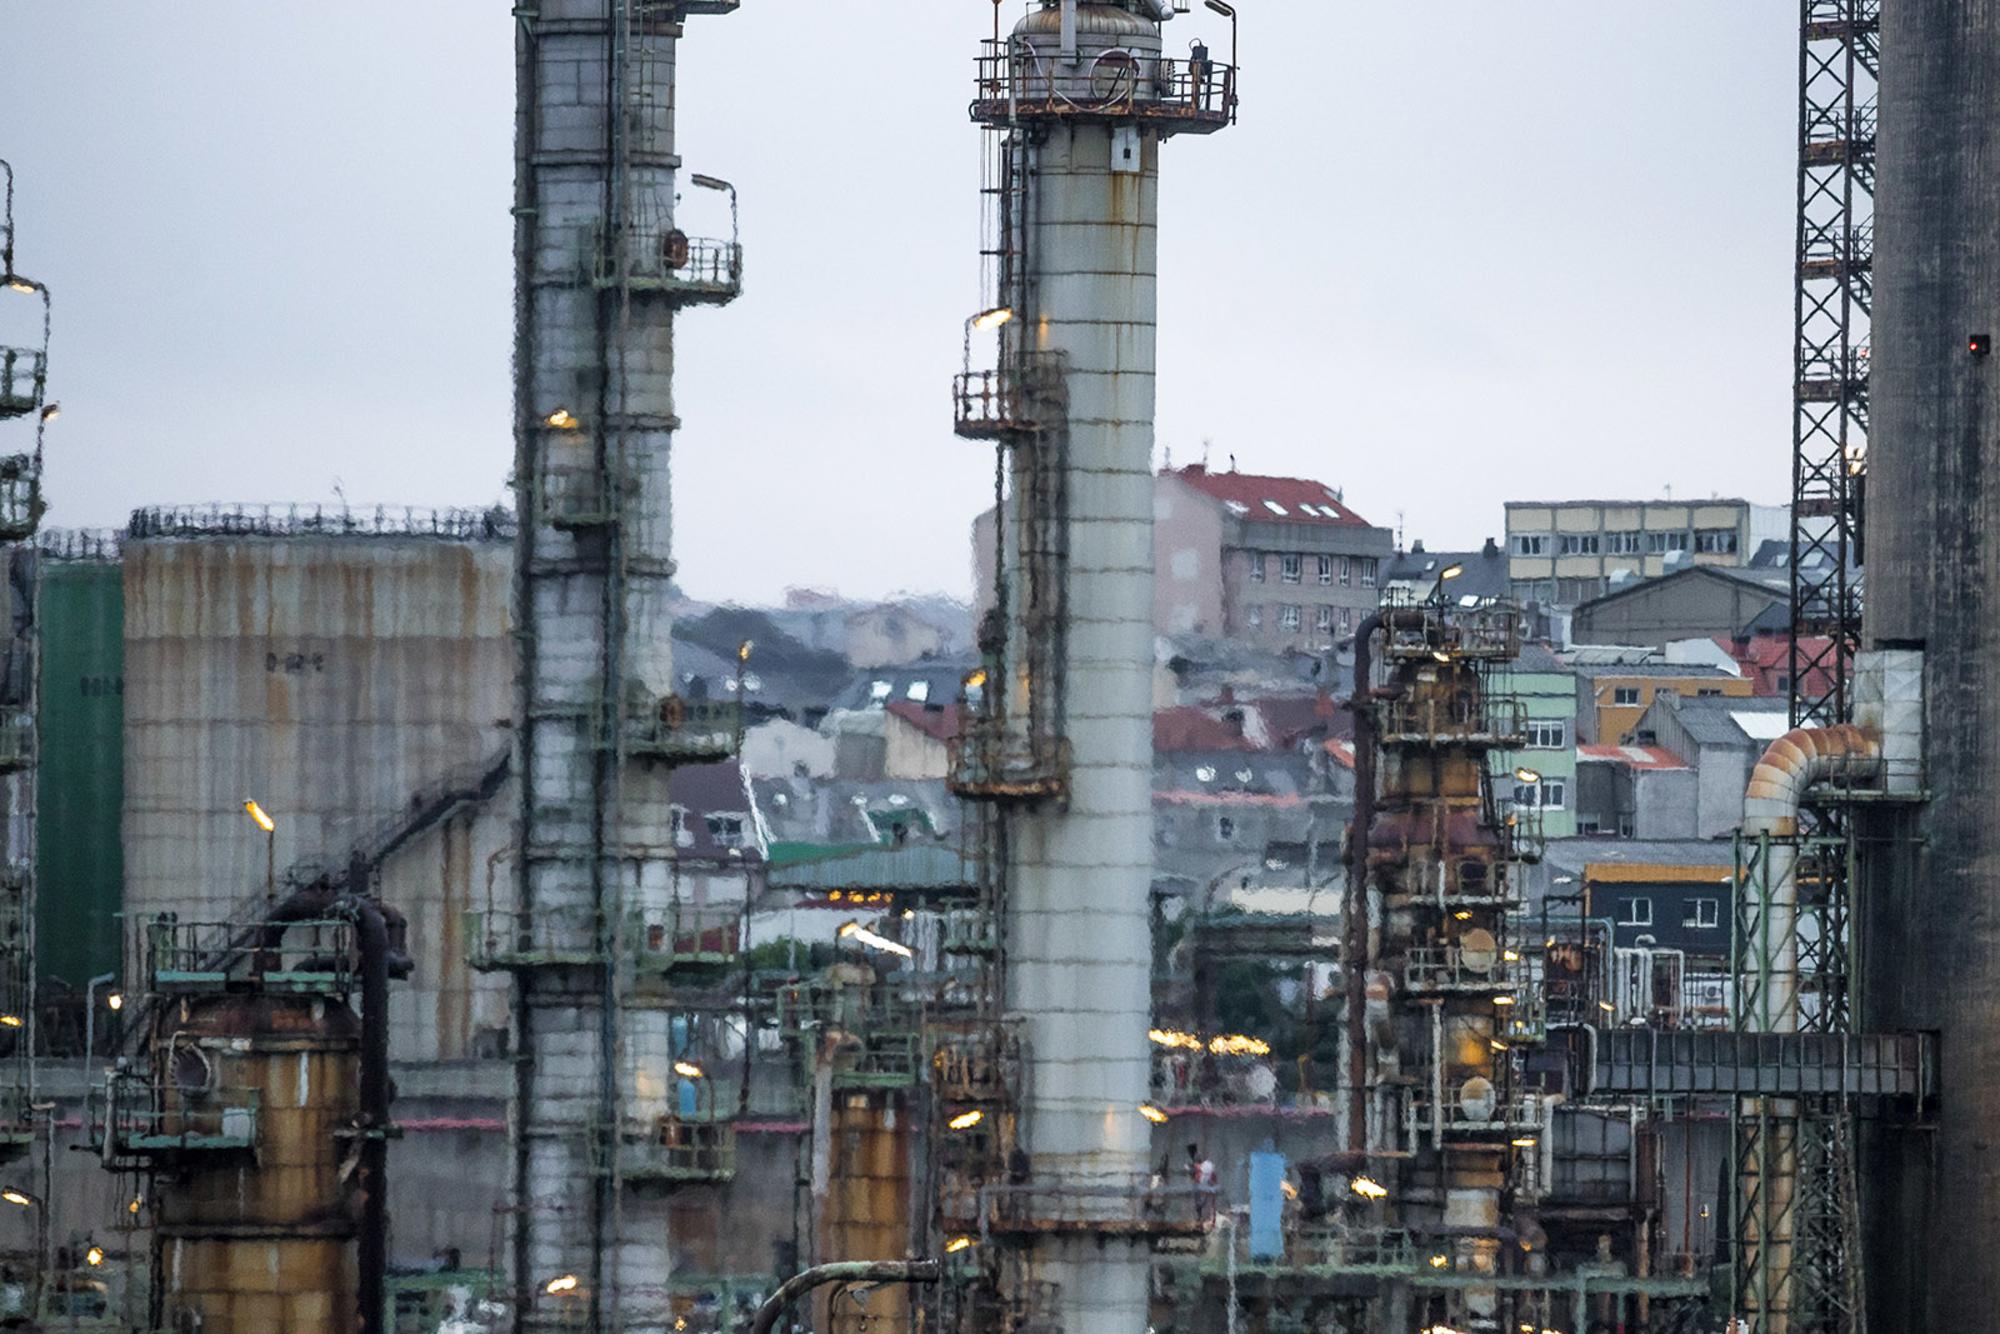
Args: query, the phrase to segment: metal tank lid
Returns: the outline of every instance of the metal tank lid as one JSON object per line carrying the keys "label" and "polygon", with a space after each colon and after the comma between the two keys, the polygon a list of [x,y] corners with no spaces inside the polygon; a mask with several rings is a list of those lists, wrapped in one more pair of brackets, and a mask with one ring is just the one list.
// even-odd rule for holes
{"label": "metal tank lid", "polygon": [[[1147,8],[1144,0],[1132,0],[1132,8],[1118,0],[1080,0],[1077,6],[1077,30],[1080,35],[1158,36],[1159,23],[1146,14],[1135,10]],[[1013,30],[1017,35],[1056,33],[1060,32],[1062,7],[1059,0],[1045,0],[1042,7],[1025,15]]]}

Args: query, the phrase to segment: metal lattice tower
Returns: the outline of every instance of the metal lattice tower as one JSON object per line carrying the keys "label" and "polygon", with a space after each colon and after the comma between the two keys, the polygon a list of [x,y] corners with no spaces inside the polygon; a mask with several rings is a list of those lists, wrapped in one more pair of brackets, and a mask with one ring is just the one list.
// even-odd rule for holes
{"label": "metal lattice tower", "polygon": [[1790,700],[1793,725],[1847,721],[1850,709],[1849,679],[1860,630],[1860,595],[1849,571],[1858,558],[1868,422],[1869,319],[1872,302],[1873,216],[1880,0],[1802,0],[1800,75],[1791,568]]}
{"label": "metal lattice tower", "polygon": [[7,819],[0,822],[0,1163],[11,1162],[29,1149],[34,1137],[36,1016],[35,935],[39,658],[39,562],[32,547],[45,508],[41,486],[44,432],[57,407],[47,399],[47,368],[52,302],[46,285],[16,270],[12,165],[0,160],[4,181],[4,213],[0,213],[0,301],[39,301],[40,338],[34,347],[0,346],[0,423],[24,423],[34,431],[31,450],[0,449],[0,548],[9,572],[7,652],[0,664],[0,786],[4,786]]}

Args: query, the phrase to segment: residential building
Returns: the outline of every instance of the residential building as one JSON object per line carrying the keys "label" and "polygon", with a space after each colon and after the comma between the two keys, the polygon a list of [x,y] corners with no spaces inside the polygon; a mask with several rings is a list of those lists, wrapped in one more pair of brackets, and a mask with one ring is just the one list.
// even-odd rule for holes
{"label": "residential building", "polygon": [[1583,653],[1570,657],[1576,675],[1577,713],[1581,742],[1619,744],[1635,740],[1640,744],[1655,744],[1636,734],[1640,719],[1660,696],[1749,698],[1753,692],[1751,681],[1711,665],[1668,662],[1651,657],[1636,661],[1593,662]]}
{"label": "residential building", "polygon": [[1654,578],[1615,581],[1610,591],[1577,605],[1572,612],[1571,638],[1574,643],[1631,645],[1664,649],[1671,642],[1698,638],[1750,636],[1752,627],[1774,607],[1789,607],[1790,585],[1788,574],[1780,570],[1691,566]]}
{"label": "residential building", "polygon": [[915,702],[906,699],[889,702],[884,717],[884,777],[889,780],[945,779],[950,772],[949,750],[961,730],[962,712],[957,703]]}
{"label": "residential building", "polygon": [[[1520,750],[1495,754],[1492,771],[1498,792],[1511,795],[1515,808],[1539,811],[1543,836],[1562,839],[1577,833],[1577,719],[1578,699],[1576,674],[1544,645],[1525,644],[1519,658],[1493,680],[1492,690],[1520,701],[1526,721],[1526,746]],[[1531,783],[1521,775],[1532,772],[1536,777]]]}
{"label": "residential building", "polygon": [[[1214,471],[1194,465],[1160,471],[1154,483],[1154,620],[1156,633],[1176,639],[1221,639],[1269,651],[1321,652],[1352,635],[1354,626],[1377,607],[1383,571],[1393,555],[1393,534],[1368,522],[1345,505],[1338,490],[1309,479]],[[974,522],[974,562],[982,610],[991,600],[994,511],[987,510]]]}
{"label": "residential building", "polygon": [[1678,565],[1743,567],[1764,541],[1789,531],[1786,508],[1755,506],[1742,499],[1713,499],[1698,502],[1621,500],[1524,501],[1506,503],[1506,534],[1514,596],[1518,601],[1572,608],[1606,593],[1614,576],[1658,577]]}
{"label": "residential building", "polygon": [[1662,694],[1632,729],[1641,744],[1659,746],[1683,758],[1695,772],[1695,835],[1702,838],[1724,836],[1741,825],[1744,791],[1752,766],[1770,743],[1790,728],[1788,705],[1784,698],[1735,696],[1690,698]]}
{"label": "residential building", "polygon": [[[1760,634],[1732,639],[1717,638],[1717,643],[1730,656],[1744,676],[1752,681],[1755,695],[1789,697],[1792,683],[1792,641],[1788,633]],[[1821,664],[1808,667],[1804,692],[1810,697],[1822,697],[1831,690],[1831,674],[1826,664],[1831,641],[1823,637],[1805,637],[1800,642],[1807,662]]]}
{"label": "residential building", "polygon": [[1488,537],[1482,549],[1470,551],[1427,551],[1422,541],[1414,542],[1408,552],[1398,552],[1390,559],[1383,581],[1383,601],[1413,602],[1425,600],[1435,594],[1441,575],[1456,568],[1458,572],[1448,583],[1448,593],[1454,598],[1473,597],[1484,601],[1510,597],[1509,560],[1496,540]]}
{"label": "residential building", "polygon": [[1646,840],[1698,837],[1698,787],[1695,770],[1671,750],[1655,746],[1585,744],[1577,750],[1576,833],[1587,836],[1631,838]]}

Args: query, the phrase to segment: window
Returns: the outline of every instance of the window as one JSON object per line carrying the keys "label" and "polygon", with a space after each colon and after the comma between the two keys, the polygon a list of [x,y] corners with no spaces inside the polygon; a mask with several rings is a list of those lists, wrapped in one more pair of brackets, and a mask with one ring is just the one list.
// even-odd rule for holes
{"label": "window", "polygon": [[872,702],[880,703],[886,701],[892,692],[893,688],[891,681],[877,679],[871,682],[870,689],[870,698]]}
{"label": "window", "polygon": [[1253,604],[1247,608],[1247,622],[1249,627],[1253,629],[1261,628],[1263,622],[1262,609],[1260,605]]}
{"label": "window", "polygon": [[1738,550],[1738,533],[1734,528],[1698,530],[1695,534],[1695,551],[1700,554],[1735,554]]}
{"label": "window", "polygon": [[1600,550],[1600,540],[1597,534],[1565,534],[1560,537],[1560,555],[1597,555]]}
{"label": "window", "polygon": [[1216,820],[1216,838],[1218,842],[1229,843],[1235,841],[1236,829],[1234,818],[1227,815],[1219,815]]}
{"label": "window", "polygon": [[1373,588],[1377,585],[1379,562],[1377,558],[1360,558],[1360,586],[1366,588]]}
{"label": "window", "polygon": [[930,684],[928,680],[919,679],[909,683],[905,692],[907,699],[912,702],[922,703],[927,702]]}
{"label": "window", "polygon": [[1719,912],[1719,900],[1714,898],[1694,898],[1688,901],[1686,914],[1683,921],[1683,927],[1699,929],[1715,929],[1720,925]]}
{"label": "window", "polygon": [[1298,605],[1288,604],[1280,607],[1280,627],[1286,630],[1298,630],[1302,623],[1302,614],[1301,609]]}
{"label": "window", "polygon": [[1352,565],[1351,558],[1343,556],[1339,558],[1339,584],[1344,587],[1351,585]]}
{"label": "window", "polygon": [[1684,530],[1670,532],[1646,532],[1645,537],[1645,549],[1648,554],[1661,554],[1688,550],[1688,534]]}
{"label": "window", "polygon": [[1653,900],[1649,897],[1628,897],[1619,899],[1617,925],[1645,927],[1653,925]]}
{"label": "window", "polygon": [[1545,604],[1553,600],[1553,580],[1516,580],[1511,582],[1510,588],[1511,596],[1517,601],[1525,604],[1530,602]]}
{"label": "window", "polygon": [[1566,747],[1568,738],[1568,723],[1563,720],[1530,720],[1527,725],[1525,746],[1532,749],[1562,749]]}
{"label": "window", "polygon": [[1697,689],[1695,693],[1698,698],[1702,698],[1721,697],[1724,693],[1722,689],[1714,687],[1702,687]]}
{"label": "window", "polygon": [[1595,598],[1603,592],[1603,580],[1592,577],[1564,578],[1557,580],[1557,601],[1563,605],[1575,605]]}
{"label": "window", "polygon": [[1281,582],[1288,584],[1299,584],[1302,580],[1302,557],[1297,554],[1286,554],[1281,556]]}
{"label": "window", "polygon": [[1610,554],[1638,554],[1642,551],[1644,534],[1637,530],[1625,530],[1606,533],[1604,537],[1604,550]]}
{"label": "window", "polygon": [[1260,552],[1250,552],[1249,557],[1249,582],[1258,583],[1266,582],[1265,555]]}
{"label": "window", "polygon": [[1641,691],[1639,686],[1616,686],[1613,690],[1613,705],[1621,707],[1635,707],[1641,704]]}
{"label": "window", "polygon": [[1339,628],[1342,633],[1349,633],[1352,628],[1352,614],[1351,609],[1344,607],[1339,609],[1338,618]]}
{"label": "window", "polygon": [[744,823],[742,814],[732,813],[712,813],[705,816],[705,823],[711,838],[724,848],[739,848],[744,846]]}
{"label": "window", "polygon": [[688,825],[688,811],[679,805],[670,806],[670,831],[673,845],[678,848],[687,848],[693,845],[693,837]]}
{"label": "window", "polygon": [[1513,790],[1513,804],[1518,808],[1526,810],[1543,809],[1560,810],[1566,807],[1566,779],[1552,779],[1544,778],[1537,784],[1515,783]]}
{"label": "window", "polygon": [[1334,627],[1334,609],[1330,606],[1320,606],[1315,609],[1315,627],[1317,631],[1324,633],[1331,632]]}
{"label": "window", "polygon": [[1548,554],[1549,535],[1544,534],[1515,534],[1512,539],[1514,556],[1540,556]]}
{"label": "window", "polygon": [[1329,555],[1319,555],[1317,559],[1317,574],[1319,584],[1324,586],[1333,584],[1334,574],[1334,558]]}

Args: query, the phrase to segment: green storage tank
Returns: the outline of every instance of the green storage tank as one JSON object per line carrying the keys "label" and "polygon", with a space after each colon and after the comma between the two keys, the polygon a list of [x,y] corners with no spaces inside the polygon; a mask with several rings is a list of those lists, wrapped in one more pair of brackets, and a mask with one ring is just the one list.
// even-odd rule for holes
{"label": "green storage tank", "polygon": [[38,901],[36,916],[39,975],[81,990],[90,977],[119,970],[121,959],[123,859],[120,833],[123,798],[123,580],[120,565],[113,559],[62,559],[43,555],[40,597],[41,643],[40,786],[37,853]]}

